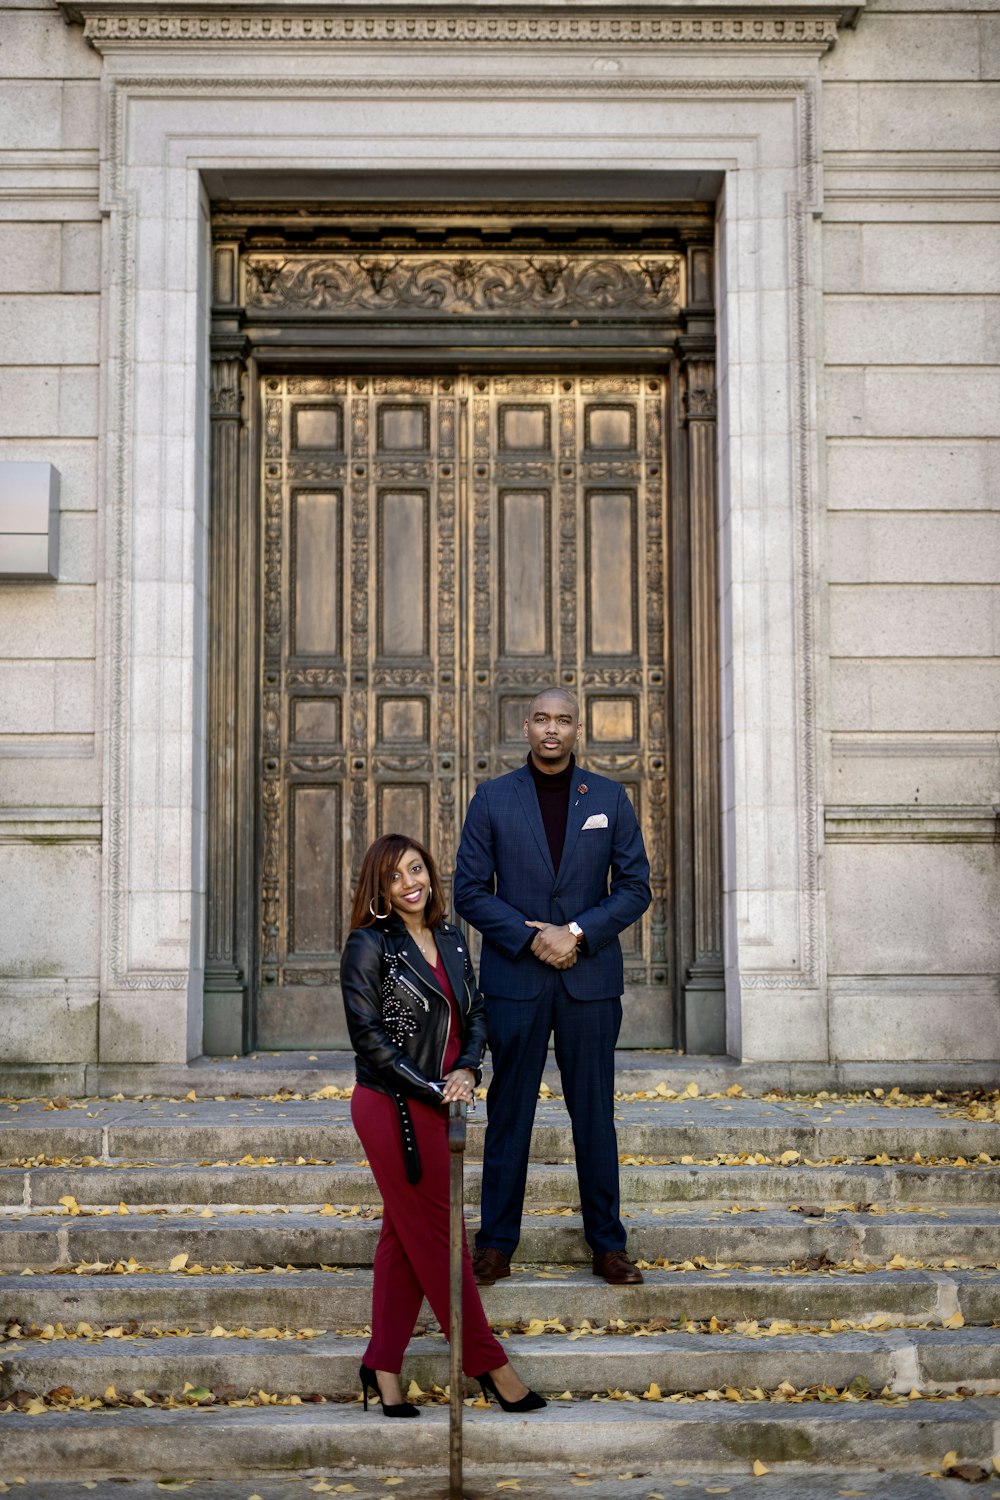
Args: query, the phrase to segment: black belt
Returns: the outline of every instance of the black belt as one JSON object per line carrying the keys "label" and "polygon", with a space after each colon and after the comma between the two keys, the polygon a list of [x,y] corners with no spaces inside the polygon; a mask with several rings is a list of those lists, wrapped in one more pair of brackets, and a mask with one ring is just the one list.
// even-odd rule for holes
{"label": "black belt", "polygon": [[398,1090],[391,1090],[391,1096],[395,1102],[400,1121],[404,1163],[407,1179],[413,1186],[421,1180],[422,1168],[416,1136],[407,1098]]}

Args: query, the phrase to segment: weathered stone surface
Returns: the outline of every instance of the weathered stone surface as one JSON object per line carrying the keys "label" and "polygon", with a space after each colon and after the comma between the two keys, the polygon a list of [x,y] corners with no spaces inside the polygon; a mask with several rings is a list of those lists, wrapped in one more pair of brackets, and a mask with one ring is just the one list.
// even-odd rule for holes
{"label": "weathered stone surface", "polygon": [[842,32],[834,49],[822,60],[821,71],[825,80],[911,80],[976,79],[980,76],[980,23],[978,17],[952,14],[888,15],[876,9],[868,9],[858,30]]}
{"label": "weathered stone surface", "polygon": [[[20,919],[5,940],[4,965],[12,977],[51,978],[69,974],[95,977],[99,968],[99,936],[94,923],[101,858],[97,847],[81,844],[52,845],[9,844],[0,846],[0,906],[9,911],[17,908]],[[72,1061],[72,1052],[63,1058],[54,1057],[50,1048],[63,1038],[36,1036],[36,1056],[21,1060]]]}
{"label": "weathered stone surface", "polygon": [[942,980],[921,976],[906,984],[894,976],[886,980],[871,977],[831,980],[831,1025],[838,1049],[844,1053],[864,1051],[869,1058],[888,1058],[908,1048],[922,1056],[939,1055],[953,1057],[976,1045],[980,1055],[1000,1057],[1000,987],[993,977]]}
{"label": "weathered stone surface", "polygon": [[1000,590],[984,586],[940,586],[930,591],[917,585],[892,585],[866,583],[857,585],[835,584],[830,591],[830,650],[837,657],[992,657],[998,652],[997,630],[1000,619]]}
{"label": "weathered stone surface", "polygon": [[[876,584],[880,583],[993,584],[997,573],[993,561],[1000,553],[1000,514],[883,514],[840,512],[829,517],[830,583]],[[932,596],[925,588],[921,596],[928,601]]]}
{"label": "weathered stone surface", "polygon": [[903,437],[896,440],[832,441],[827,444],[827,474],[828,502],[831,509],[934,511],[957,510],[986,511],[1000,508],[1000,443],[974,439],[932,441]]}
{"label": "weathered stone surface", "polygon": [[[69,1385],[80,1394],[101,1395],[108,1386],[181,1394],[185,1381],[210,1389],[223,1383],[244,1391],[266,1389],[272,1394],[317,1393],[345,1398],[357,1390],[357,1370],[369,1337],[360,1329],[354,1335],[319,1331],[307,1340],[206,1338],[195,1335],[160,1339],[109,1339],[98,1343],[26,1340],[5,1347],[0,1394]],[[655,1382],[664,1393],[725,1388],[773,1390],[785,1379],[800,1388],[816,1383],[817,1340],[807,1335],[781,1334],[767,1340],[734,1334],[694,1335],[675,1331],[636,1339],[627,1334],[572,1340],[556,1334],[511,1339],[507,1347],[525,1382],[542,1391],[570,1390],[584,1396],[618,1388],[639,1394]],[[995,1387],[1000,1334],[990,1328],[952,1331],[911,1329],[879,1333],[836,1333],[822,1339],[823,1382],[842,1390],[860,1375],[872,1388],[906,1395],[912,1388]],[[407,1374],[425,1390],[447,1384],[449,1356],[443,1334],[413,1338],[407,1349]]]}
{"label": "weathered stone surface", "polygon": [[[370,1315],[371,1270],[343,1267],[336,1270],[196,1276],[136,1273],[126,1276],[8,1276],[0,1281],[5,1311],[23,1325],[62,1321],[67,1328],[82,1320],[109,1328],[128,1321],[201,1330],[260,1326],[261,1313],[278,1328],[363,1327]],[[658,1317],[670,1320],[768,1320],[775,1315],[807,1325],[835,1318],[868,1321],[883,1314],[893,1324],[928,1323],[962,1310],[968,1324],[991,1324],[1000,1314],[1000,1285],[995,1274],[985,1271],[900,1271],[801,1273],[776,1277],[773,1270],[647,1270],[642,1285],[629,1290],[627,1312],[636,1322]],[[531,1266],[521,1266],[515,1275],[481,1291],[488,1318],[498,1328],[544,1315],[602,1326],[623,1314],[622,1293],[592,1275],[589,1267],[547,1267],[541,1277]],[[420,1322],[434,1321],[426,1305]]]}
{"label": "weathered stone surface", "polygon": [[59,290],[61,266],[62,230],[58,224],[26,222],[0,224],[0,290],[4,293],[51,293]]}
{"label": "weathered stone surface", "polygon": [[[526,1212],[513,1276],[485,1292],[486,1315],[501,1329],[558,1318],[567,1332],[509,1338],[506,1348],[535,1388],[579,1394],[522,1423],[470,1409],[464,1434],[467,1465],[535,1463],[543,1494],[553,1495],[560,1462],[618,1477],[624,1464],[682,1462],[686,1478],[709,1462],[746,1474],[752,1458],[809,1473],[834,1462],[842,1479],[868,1462],[919,1473],[951,1446],[977,1454],[996,1412],[996,1399],[853,1405],[603,1402],[580,1399],[618,1387],[638,1397],[654,1380],[664,1393],[867,1380],[874,1389],[997,1388],[1000,1228],[994,1209],[996,1168],[864,1163],[808,1167],[801,1157],[847,1156],[851,1150],[1000,1155],[1000,1124],[880,1100],[748,1099],[715,1097],[616,1102],[622,1148],[654,1156],[789,1145],[800,1155],[783,1166],[622,1165],[623,1216],[633,1254],[670,1261],[624,1292],[592,1276],[578,1214],[557,1211],[577,1196],[568,1122],[561,1099],[540,1100]],[[357,1419],[356,1368],[365,1346],[379,1205],[369,1171],[359,1164],[347,1100],[104,1099],[47,1109],[40,1100],[0,1113],[0,1149],[6,1154],[94,1155],[103,1164],[0,1170],[4,1308],[23,1323],[126,1327],[126,1335],[95,1341],[17,1338],[4,1344],[0,1390],[180,1391],[186,1381],[239,1390],[331,1394],[334,1405],[246,1411],[103,1412],[97,1426],[84,1413],[0,1414],[6,1459],[41,1475],[164,1472],[168,1440],[179,1476],[246,1473],[259,1494],[267,1470],[346,1462],[361,1441],[367,1463],[387,1462]],[[404,1368],[425,1390],[448,1379],[447,1347],[426,1307]],[[276,1154],[300,1147],[341,1155],[329,1166],[198,1167],[203,1149]],[[709,1332],[711,1320],[784,1319],[786,1333]],[[660,1319],[641,1339],[625,1331],[567,1336],[585,1318],[595,1327]],[[297,1211],[293,1204],[304,1196],[352,1199],[340,1216]],[[466,1199],[475,1204],[483,1121],[471,1129]],[[71,1274],[81,1261],[98,1269],[130,1255],[141,1268],[130,1274]],[[441,1438],[443,1411],[427,1408],[414,1432]],[[411,1469],[436,1463],[430,1439],[406,1450]],[[298,1340],[254,1336],[266,1327],[314,1331]],[[236,1211],[198,1209],[207,1195],[226,1194]],[[252,1331],[238,1339],[207,1336],[215,1327]],[[868,1332],[830,1326],[830,1320],[868,1322]],[[179,1253],[194,1274],[166,1269]],[[81,1212],[49,1212],[58,1196]],[[128,1213],[114,1212],[119,1194],[131,1200]]]}
{"label": "weathered stone surface", "polygon": [[[8,975],[0,979],[0,1050],[8,1060],[44,1064],[59,1056],[92,1060],[97,1058],[98,990],[96,979],[37,978],[18,981]],[[71,949],[53,950],[52,966],[69,965],[74,961]],[[57,858],[49,875],[58,883],[66,878],[65,862]],[[87,892],[76,882],[78,897],[85,906]]]}
{"label": "weathered stone surface", "polygon": [[1000,401],[1000,374],[994,370],[976,371],[972,369],[943,366],[930,370],[842,366],[827,371],[827,382],[829,431],[832,436],[884,437],[895,438],[900,436],[953,438],[992,437],[996,428],[991,416]]}
{"label": "weathered stone surface", "polygon": [[[989,844],[923,844],[907,842],[831,846],[827,851],[831,968],[838,974],[997,974],[1000,937],[992,920],[1000,895],[995,857]],[[928,1003],[937,1010],[937,1055],[984,1055],[984,1047],[997,1057],[999,1011],[983,1032],[986,1016],[978,1004],[965,1014],[955,1002],[942,1007],[939,994]],[[927,1044],[926,1023],[935,1024],[931,1015],[920,1025],[919,1001],[914,999],[912,1020]],[[881,894],[877,904],[870,899],[875,889]]]}
{"label": "weathered stone surface", "polygon": [[838,659],[831,663],[831,719],[833,729],[926,733],[992,731],[1000,714],[1000,665],[991,661],[893,661],[873,662]]}
{"label": "weathered stone surface", "polygon": [[99,298],[82,296],[12,295],[0,296],[0,333],[8,349],[17,350],[24,365],[37,366],[94,364],[99,356]]}
{"label": "weathered stone surface", "polygon": [[[579,1475],[586,1472],[588,1500],[648,1500],[651,1486],[662,1491],[676,1480],[680,1468],[708,1494],[725,1493],[733,1500],[761,1500],[761,1479],[729,1470],[699,1467],[694,1473],[683,1461],[653,1464],[605,1473],[583,1460],[583,1469],[569,1461],[564,1467],[541,1472],[534,1462],[522,1461],[510,1466],[465,1464],[464,1476],[473,1494],[494,1492],[496,1486],[517,1474],[521,1493],[533,1493],[548,1500],[579,1495]],[[967,1486],[960,1480],[933,1479],[913,1472],[892,1476],[884,1470],[853,1470],[848,1478],[842,1471],[811,1468],[807,1477],[793,1465],[786,1473],[774,1468],[766,1478],[767,1500],[837,1500],[847,1486],[884,1500],[968,1500]],[[332,1490],[349,1483],[364,1493],[364,1482],[382,1483],[387,1476],[384,1468],[379,1474],[364,1467],[314,1468],[301,1475],[291,1471],[256,1476],[253,1482],[277,1500],[293,1495],[300,1500],[303,1479],[316,1483],[321,1476]],[[196,1479],[185,1482],[196,1500],[246,1500],[247,1480]],[[22,1500],[79,1500],[79,1484],[33,1479],[19,1491]],[[441,1476],[406,1473],[406,1500],[441,1500]],[[162,1500],[156,1481],[129,1477],[130,1496],[138,1500]],[[108,1483],[104,1495],[100,1481],[91,1481],[100,1500],[119,1492]],[[808,1498],[802,1488],[808,1483]]]}
{"label": "weathered stone surface", "polygon": [[[749,1452],[769,1464],[836,1464],[840,1472],[885,1466],[890,1447],[900,1433],[902,1461],[910,1474],[930,1469],[949,1448],[989,1461],[998,1403],[986,1397],[950,1406],[814,1405],[804,1415],[801,1406],[659,1405],[583,1402],[557,1408],[552,1418],[513,1419],[495,1409],[470,1413],[465,1425],[464,1450],[467,1464],[519,1462],[527,1439],[536,1453],[542,1440],[550,1464],[620,1470],[640,1462],[683,1464],[685,1474],[701,1466],[747,1473]],[[231,1472],[252,1473],[261,1463],[304,1469],[323,1464],[338,1465],[363,1453],[365,1464],[396,1474],[418,1466],[440,1468],[447,1445],[447,1409],[428,1409],[409,1429],[403,1450],[396,1429],[355,1406],[190,1413],[120,1412],[110,1422],[105,1413],[75,1413],[59,1422],[10,1414],[3,1418],[8,1467],[42,1476],[62,1472],[114,1472],[127,1450],[134,1474],[212,1475],[224,1467]]]}

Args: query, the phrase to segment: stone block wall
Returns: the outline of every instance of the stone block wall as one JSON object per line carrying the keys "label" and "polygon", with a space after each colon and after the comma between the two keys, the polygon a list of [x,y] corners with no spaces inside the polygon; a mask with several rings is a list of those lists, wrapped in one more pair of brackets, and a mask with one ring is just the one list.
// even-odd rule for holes
{"label": "stone block wall", "polygon": [[[972,8],[974,0],[870,0],[854,31],[844,31],[821,61],[822,210],[819,228],[824,296],[816,318],[822,594],[817,717],[824,753],[822,996],[790,1043],[800,1057],[859,1062],[1000,1058],[1000,887],[995,808],[1000,804],[1000,500],[1000,361],[1000,219],[995,162],[1000,115],[1000,15]],[[0,583],[0,1059],[36,1063],[132,1060],[128,1031],[112,1022],[99,1049],[97,999],[107,934],[101,932],[102,826],[104,821],[102,460],[104,337],[99,151],[101,58],[51,3],[0,1],[0,460],[50,460],[61,471],[61,555],[59,583]],[[137,608],[131,627],[136,659],[170,650],[144,601],[144,582],[166,587],[150,561],[165,543],[159,516],[138,509],[132,535]],[[174,764],[191,745],[191,724],[158,718],[151,755],[137,739],[132,765]],[[192,1045],[178,1017],[188,998],[177,990],[143,999],[172,1034],[161,1055],[182,1057]],[[761,345],[778,364],[788,356],[785,296],[763,292]],[[188,866],[186,834],[172,846],[135,798],[134,842]],[[785,58],[744,56],[735,50],[697,62],[735,77],[781,73]],[[796,847],[795,814],[774,801],[769,824],[777,846]],[[137,930],[153,941],[162,924],[152,898],[132,891]],[[653,48],[613,64],[655,72],[661,56]],[[196,692],[184,681],[171,698],[196,716]],[[666,51],[664,73],[684,72],[692,57]],[[757,405],[754,371],[743,373],[746,404]],[[182,635],[195,627],[178,609],[171,623]],[[732,444],[739,444],[739,412],[731,412]],[[778,218],[788,210],[777,194],[768,209]],[[719,101],[719,130],[727,125],[729,104]],[[267,66],[255,49],[248,70]],[[752,272],[749,238],[742,273]]]}
{"label": "stone block wall", "polygon": [[847,1060],[1000,1058],[1000,861],[995,836],[1000,795],[1000,423],[1000,206],[993,167],[1000,131],[1000,16],[913,0],[877,0],[823,61],[823,399],[826,442],[828,669],[825,865],[831,1056]]}
{"label": "stone block wall", "polygon": [[0,1059],[35,1063],[94,1060],[98,1048],[102,779],[98,654],[100,637],[98,440],[100,395],[101,223],[98,207],[99,58],[53,6],[30,2],[0,8],[2,87],[0,91],[0,461],[51,461],[60,473],[60,561],[58,582],[0,581]]}

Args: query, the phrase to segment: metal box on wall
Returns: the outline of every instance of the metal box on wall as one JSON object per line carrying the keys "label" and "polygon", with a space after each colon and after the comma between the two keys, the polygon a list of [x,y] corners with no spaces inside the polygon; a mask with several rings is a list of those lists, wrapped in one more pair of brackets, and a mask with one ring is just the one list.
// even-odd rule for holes
{"label": "metal box on wall", "polygon": [[59,472],[48,462],[28,462],[0,461],[0,578],[21,578],[56,579],[58,575],[59,507]]}

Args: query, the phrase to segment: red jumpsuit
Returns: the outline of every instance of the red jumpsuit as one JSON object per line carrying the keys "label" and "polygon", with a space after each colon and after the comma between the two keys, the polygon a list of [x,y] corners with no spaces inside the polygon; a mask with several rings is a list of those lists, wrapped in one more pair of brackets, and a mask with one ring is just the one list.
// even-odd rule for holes
{"label": "red jumpsuit", "polygon": [[[383,1200],[382,1228],[373,1263],[372,1335],[363,1362],[371,1368],[398,1374],[425,1295],[446,1337],[449,1329],[449,1191],[450,1173],[446,1110],[412,1098],[408,1102],[422,1166],[421,1180],[413,1185],[406,1178],[397,1109],[392,1097],[358,1084],[352,1094],[351,1115]],[[508,1362],[502,1345],[491,1332],[483,1311],[463,1228],[462,1298],[463,1371],[475,1378]],[[442,960],[438,956],[434,969],[436,983],[449,1001],[451,1021],[442,1074],[450,1072],[460,1053],[461,1021]]]}

